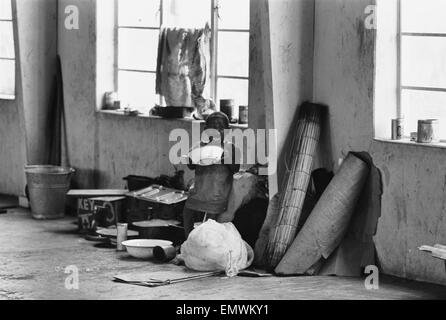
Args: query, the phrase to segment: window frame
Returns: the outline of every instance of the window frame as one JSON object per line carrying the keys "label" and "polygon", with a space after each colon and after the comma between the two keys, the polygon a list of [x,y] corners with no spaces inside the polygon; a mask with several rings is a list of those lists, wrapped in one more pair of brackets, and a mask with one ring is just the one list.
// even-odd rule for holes
{"label": "window frame", "polygon": [[[250,34],[250,29],[241,29],[223,28],[219,28],[218,24],[219,14],[219,6],[220,8],[219,0],[211,0],[211,7],[213,11],[213,20],[211,30],[212,28],[212,45],[216,47],[211,51],[211,64],[214,63],[215,65],[212,70],[211,75],[211,79],[213,87],[211,91],[211,97],[215,102],[218,95],[218,88],[217,84],[219,79],[224,79],[247,80],[249,84],[249,70],[247,77],[239,76],[219,75],[217,66],[218,62],[218,36],[220,32],[235,32],[248,33],[248,38]],[[249,91],[248,94],[249,97]]]}
{"label": "window frame", "polygon": [[402,96],[403,90],[413,90],[429,92],[446,92],[446,87],[442,88],[443,87],[415,86],[406,86],[402,85],[402,76],[403,72],[402,67],[402,58],[403,54],[402,49],[402,42],[404,37],[437,37],[446,38],[446,33],[435,33],[413,32],[402,32],[402,24],[403,20],[402,13],[402,2],[405,0],[398,0],[397,5],[398,6],[397,11],[398,16],[397,17],[397,114],[400,119],[404,116],[404,112],[402,102]]}
{"label": "window frame", "polygon": [[[211,41],[210,45],[211,49],[211,60],[210,58],[211,72],[210,97],[215,103],[218,96],[218,79],[226,79],[247,80],[249,84],[250,77],[248,71],[248,76],[244,77],[240,76],[220,75],[218,73],[218,36],[219,32],[241,32],[250,34],[250,29],[243,29],[219,28],[218,22],[219,18],[219,9],[220,7],[219,0],[211,0]],[[118,77],[119,71],[138,72],[156,74],[156,70],[152,71],[133,69],[119,68],[119,30],[122,29],[160,30],[166,20],[166,12],[164,9],[166,0],[159,0],[159,6],[160,22],[159,27],[122,26],[119,23],[119,0],[114,0],[115,23],[114,24],[114,39],[115,43],[114,50],[114,83],[115,91],[119,92],[119,85]],[[160,96],[160,104],[162,99]]]}
{"label": "window frame", "polygon": [[14,5],[13,0],[10,0],[11,10],[11,17],[10,19],[0,18],[0,22],[7,22],[11,23],[11,24],[13,35],[12,43],[13,47],[14,56],[13,58],[9,57],[0,57],[0,60],[10,61],[14,61],[14,93],[12,94],[5,94],[0,92],[0,100],[15,100],[16,96],[16,89],[17,91],[16,84],[16,70],[17,66],[16,65],[17,61],[16,52],[16,43],[15,28],[14,9]]}

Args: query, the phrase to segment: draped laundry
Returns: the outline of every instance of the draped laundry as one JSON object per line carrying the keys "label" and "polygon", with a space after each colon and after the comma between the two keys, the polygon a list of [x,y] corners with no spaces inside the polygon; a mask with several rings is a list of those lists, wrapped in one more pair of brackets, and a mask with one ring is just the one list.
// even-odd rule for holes
{"label": "draped laundry", "polygon": [[201,107],[209,99],[210,93],[210,39],[211,35],[209,27],[207,26],[202,29],[171,28],[161,28],[158,47],[158,54],[156,76],[156,93],[164,97],[167,106],[188,107]]}

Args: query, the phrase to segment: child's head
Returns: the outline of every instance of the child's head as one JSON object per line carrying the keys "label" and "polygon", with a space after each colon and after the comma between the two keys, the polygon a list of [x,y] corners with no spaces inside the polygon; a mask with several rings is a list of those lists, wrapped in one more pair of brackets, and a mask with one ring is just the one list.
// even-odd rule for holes
{"label": "child's head", "polygon": [[229,119],[226,114],[225,114],[221,112],[214,112],[207,117],[205,124],[205,129],[215,129],[219,131],[223,131],[225,129],[229,129]]}
{"label": "child's head", "polygon": [[229,118],[224,113],[220,112],[214,112],[208,116],[206,120],[204,129],[209,131],[210,130],[217,130],[220,136],[216,139],[215,135],[211,133],[209,137],[210,141],[224,141],[225,129],[229,129]]}

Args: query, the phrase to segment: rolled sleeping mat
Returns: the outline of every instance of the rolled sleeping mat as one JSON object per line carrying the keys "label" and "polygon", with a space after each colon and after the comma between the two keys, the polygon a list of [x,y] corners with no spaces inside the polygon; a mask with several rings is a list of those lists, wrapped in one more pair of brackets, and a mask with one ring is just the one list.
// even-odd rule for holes
{"label": "rolled sleeping mat", "polygon": [[291,149],[292,155],[292,163],[289,174],[285,178],[279,202],[279,209],[276,222],[271,231],[265,251],[264,258],[266,263],[267,269],[274,269],[283,257],[295,238],[309,183],[316,149],[320,137],[321,123],[321,118],[324,111],[325,107],[321,105],[310,103],[304,103],[301,108],[296,126],[296,131]]}
{"label": "rolled sleeping mat", "polygon": [[282,259],[275,269],[275,273],[279,275],[290,275],[303,274],[322,258],[327,259],[340,243],[344,236],[355,208],[358,199],[368,175],[369,171],[369,165],[351,153],[350,153],[343,162],[338,172],[334,177],[324,192],[311,213],[308,219],[298,234]]}

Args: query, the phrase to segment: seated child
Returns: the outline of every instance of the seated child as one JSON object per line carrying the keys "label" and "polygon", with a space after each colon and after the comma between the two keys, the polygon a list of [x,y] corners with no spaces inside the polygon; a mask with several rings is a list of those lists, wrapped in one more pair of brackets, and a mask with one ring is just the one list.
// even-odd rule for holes
{"label": "seated child", "polygon": [[223,150],[220,161],[209,165],[193,164],[190,159],[188,167],[192,170],[195,170],[195,180],[194,187],[185,205],[183,213],[183,220],[186,238],[193,229],[194,222],[203,220],[204,215],[208,218],[216,220],[217,216],[227,210],[228,200],[233,183],[233,175],[240,170],[240,161],[235,159],[240,159],[240,155],[239,150],[235,148],[233,144],[225,141],[224,130],[229,128],[229,119],[224,113],[218,112],[214,112],[206,118],[205,129],[213,129],[219,132],[220,139],[210,136],[209,142],[200,142],[200,148],[209,145],[220,146]]}

